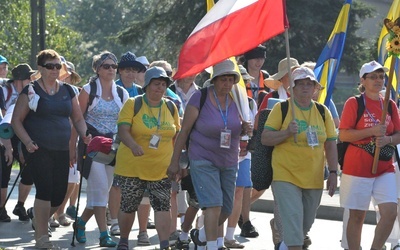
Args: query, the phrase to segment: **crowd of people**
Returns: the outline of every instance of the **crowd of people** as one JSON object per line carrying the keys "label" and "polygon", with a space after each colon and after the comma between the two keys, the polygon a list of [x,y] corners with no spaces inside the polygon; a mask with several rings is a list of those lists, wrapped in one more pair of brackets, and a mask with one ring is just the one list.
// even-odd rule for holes
{"label": "crowd of people", "polygon": [[[372,197],[381,214],[370,249],[380,250],[388,238],[397,216],[397,192],[394,161],[395,146],[400,142],[400,120],[397,105],[391,100],[386,117],[382,118],[384,98],[381,93],[388,69],[374,61],[366,63],[360,69],[360,96],[349,98],[346,102],[340,119],[333,100],[328,107],[317,102],[322,87],[313,72],[314,62],[299,63],[295,58],[283,59],[278,63],[278,72],[272,75],[262,69],[266,58],[266,48],[260,45],[238,58],[238,71],[234,60],[227,59],[214,65],[208,81],[195,83],[196,75],[173,80],[173,67],[166,61],[159,60],[151,62],[144,56],[139,57],[129,51],[118,57],[107,50],[93,56],[92,67],[94,75],[84,84],[73,64],[50,48],[39,52],[34,70],[25,62],[12,67],[10,80],[8,74],[9,61],[0,55],[0,106],[2,116],[11,115],[11,125],[15,135],[0,138],[1,167],[0,224],[12,221],[4,206],[13,162],[19,162],[21,177],[18,189],[18,201],[13,211],[20,221],[31,220],[36,248],[52,248],[51,227],[73,226],[76,242],[86,244],[86,224],[94,215],[98,229],[100,247],[116,247],[120,250],[131,249],[129,242],[131,230],[137,213],[139,227],[136,244],[141,247],[151,244],[146,230],[154,227],[157,231],[160,249],[188,249],[192,241],[198,250],[240,249],[245,247],[234,238],[237,224],[241,229],[240,236],[248,238],[259,237],[258,230],[251,224],[250,207],[270,185],[274,196],[274,217],[270,222],[275,250],[292,250],[307,249],[311,244],[310,230],[314,222],[325,184],[330,196],[334,195],[341,174],[340,204],[345,210],[342,248],[356,250],[360,248],[362,225]],[[273,147],[270,173],[273,179],[262,188],[253,189],[254,174],[265,163],[252,160],[253,151],[249,149],[249,143],[257,132],[262,145]],[[230,93],[242,80],[246,89],[248,108],[244,109]],[[342,170],[338,170],[337,143],[338,138],[348,144]],[[77,203],[82,177],[86,179],[86,206],[80,211]],[[97,151],[102,151],[115,158],[107,162],[87,152],[96,142]],[[26,210],[25,203],[33,184],[36,189],[34,206]],[[371,172],[376,147],[381,149],[375,173]],[[259,116],[268,109],[268,118],[259,125]],[[148,217],[153,208],[155,224]],[[277,100],[276,105],[270,105],[271,100]]]}

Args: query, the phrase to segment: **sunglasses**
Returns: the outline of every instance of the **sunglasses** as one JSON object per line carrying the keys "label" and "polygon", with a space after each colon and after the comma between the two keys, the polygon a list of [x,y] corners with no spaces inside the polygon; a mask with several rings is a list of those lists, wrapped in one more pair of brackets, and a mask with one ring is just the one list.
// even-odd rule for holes
{"label": "sunglasses", "polygon": [[371,76],[367,76],[364,78],[368,78],[375,81],[376,80],[378,79],[383,80],[385,79],[385,75],[369,75]]}
{"label": "sunglasses", "polygon": [[171,77],[173,72],[171,71],[166,71],[167,76]]}
{"label": "sunglasses", "polygon": [[40,66],[44,67],[49,70],[53,70],[55,68],[58,70],[60,70],[62,66],[61,64],[55,63],[56,64],[50,63],[46,63],[48,64],[44,64]]}
{"label": "sunglasses", "polygon": [[111,67],[113,69],[117,69],[118,66],[115,64],[102,64],[101,67],[103,67],[105,69],[109,69]]}

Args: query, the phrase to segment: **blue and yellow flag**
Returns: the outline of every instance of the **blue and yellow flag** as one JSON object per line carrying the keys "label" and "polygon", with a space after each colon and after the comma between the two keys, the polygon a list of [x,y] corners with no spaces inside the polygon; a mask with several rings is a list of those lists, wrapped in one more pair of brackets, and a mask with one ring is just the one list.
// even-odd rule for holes
{"label": "blue and yellow flag", "polygon": [[[386,45],[389,37],[389,33],[384,24],[378,41],[378,62],[386,67],[390,69],[391,65],[391,61],[389,60],[388,59],[388,52],[386,48]],[[393,21],[400,17],[400,0],[394,0],[390,8],[388,13],[387,18]],[[396,89],[398,92],[398,87],[397,82],[399,77],[400,65],[400,60],[397,56],[396,60],[392,82],[392,88],[393,93],[396,93]],[[393,96],[396,98],[397,96],[398,95]]]}
{"label": "blue and yellow flag", "polygon": [[344,47],[349,17],[351,2],[352,4],[352,0],[346,0],[340,12],[333,30],[329,38],[327,43],[322,52],[317,62],[315,67],[314,72],[318,80],[324,88],[320,93],[319,102],[324,104],[328,106],[331,99],[334,88],[334,85],[337,73],[339,69],[339,65]]}

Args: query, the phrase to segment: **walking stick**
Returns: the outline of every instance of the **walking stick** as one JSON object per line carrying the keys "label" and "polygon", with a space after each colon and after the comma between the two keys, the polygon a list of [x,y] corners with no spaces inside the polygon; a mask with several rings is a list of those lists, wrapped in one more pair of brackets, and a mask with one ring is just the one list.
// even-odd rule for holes
{"label": "walking stick", "polygon": [[7,202],[9,199],[15,187],[18,180],[21,175],[21,174],[25,168],[26,164],[25,162],[22,166],[22,167],[19,172],[14,182],[12,187],[7,196],[4,204],[4,208],[6,206]]}
{"label": "walking stick", "polygon": [[[79,188],[77,202],[76,212],[75,216],[75,220],[73,224],[73,234],[72,239],[71,246],[75,247],[75,237],[78,220],[78,212],[80,203],[80,199],[82,186],[83,174],[84,164],[86,156],[87,145],[85,144],[84,144],[82,159],[79,160],[82,162],[81,167]],[[89,135],[89,131],[87,129],[86,134],[87,137]]]}
{"label": "walking stick", "polygon": [[[384,101],[382,116],[381,115],[380,125],[384,125],[386,120],[386,117],[388,109],[390,92],[392,87],[392,83],[394,72],[395,63],[396,61],[394,56],[391,56],[391,63],[388,82],[386,88],[385,96]],[[376,147],[375,149],[374,158],[372,169],[372,174],[376,174],[379,160],[379,156],[381,148],[380,147]]]}

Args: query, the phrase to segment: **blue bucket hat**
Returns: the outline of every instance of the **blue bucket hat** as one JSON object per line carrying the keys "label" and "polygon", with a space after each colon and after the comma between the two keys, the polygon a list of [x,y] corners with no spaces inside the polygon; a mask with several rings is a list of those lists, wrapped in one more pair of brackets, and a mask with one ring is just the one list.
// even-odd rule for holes
{"label": "blue bucket hat", "polygon": [[4,57],[5,56],[0,55],[0,64],[4,63],[9,64],[8,60]]}
{"label": "blue bucket hat", "polygon": [[120,61],[118,64],[118,69],[131,67],[139,69],[139,72],[145,72],[146,70],[146,68],[141,62],[137,61],[137,58],[135,54],[129,51],[127,52],[121,56]]}
{"label": "blue bucket hat", "polygon": [[150,83],[152,79],[156,79],[161,78],[167,81],[167,88],[172,82],[172,81],[170,77],[169,78],[166,72],[162,67],[155,66],[150,68],[145,72],[145,82],[143,86],[143,89],[145,89]]}

